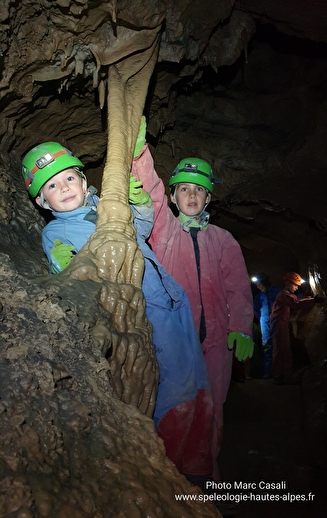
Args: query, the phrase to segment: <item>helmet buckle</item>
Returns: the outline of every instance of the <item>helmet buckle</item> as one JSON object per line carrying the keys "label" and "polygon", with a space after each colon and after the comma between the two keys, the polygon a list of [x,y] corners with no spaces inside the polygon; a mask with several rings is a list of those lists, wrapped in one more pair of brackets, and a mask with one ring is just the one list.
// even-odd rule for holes
{"label": "helmet buckle", "polygon": [[49,153],[47,153],[44,155],[35,161],[37,162],[35,162],[39,170],[40,169],[41,169],[48,165],[50,163],[54,161],[54,157]]}

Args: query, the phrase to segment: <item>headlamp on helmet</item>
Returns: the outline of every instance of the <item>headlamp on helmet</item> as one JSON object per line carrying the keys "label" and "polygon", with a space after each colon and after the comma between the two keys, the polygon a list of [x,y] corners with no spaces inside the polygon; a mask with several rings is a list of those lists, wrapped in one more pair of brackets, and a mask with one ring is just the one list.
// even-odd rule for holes
{"label": "headlamp on helmet", "polygon": [[172,187],[180,183],[192,183],[198,185],[200,185],[212,193],[216,182],[222,183],[223,180],[213,178],[212,168],[209,163],[199,158],[189,157],[189,158],[182,159],[174,170],[169,181],[169,187]]}
{"label": "headlamp on helmet", "polygon": [[263,272],[258,272],[260,273],[256,273],[252,278],[251,276],[251,281],[254,283],[260,282],[265,283],[269,283],[269,278],[267,274]]}
{"label": "headlamp on helmet", "polygon": [[295,272],[288,272],[283,276],[283,280],[287,280],[298,286],[300,286],[306,281],[300,277],[302,276]]}
{"label": "headlamp on helmet", "polygon": [[39,169],[41,169],[50,163],[54,160],[54,158],[50,153],[46,153],[45,155],[36,160],[36,164]]}

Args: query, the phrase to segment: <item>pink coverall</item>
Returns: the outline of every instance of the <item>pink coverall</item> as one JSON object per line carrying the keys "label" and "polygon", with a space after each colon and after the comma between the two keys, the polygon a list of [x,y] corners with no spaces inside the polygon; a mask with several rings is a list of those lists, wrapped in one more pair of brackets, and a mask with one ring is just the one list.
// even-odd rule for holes
{"label": "pink coverall", "polygon": [[252,337],[253,313],[253,302],[248,275],[243,256],[239,245],[229,232],[214,225],[209,224],[207,228],[198,232],[198,241],[200,252],[200,287],[193,242],[189,232],[184,231],[179,219],[174,216],[168,205],[163,182],[155,172],[153,160],[147,144],[138,157],[133,160],[132,174],[143,182],[143,187],[151,195],[155,208],[154,226],[149,242],[158,259],[166,269],[185,290],[189,298],[196,327],[199,330],[201,311],[201,298],[203,303],[206,327],[206,336],[202,344],[212,391],[217,434],[213,447],[213,459],[217,458],[221,444],[223,424],[223,407],[230,383],[233,353],[227,348],[227,339],[229,332],[241,332]]}
{"label": "pink coverall", "polygon": [[274,303],[270,317],[271,327],[271,331],[273,346],[273,354],[272,373],[274,377],[291,376],[292,374],[292,356],[290,342],[290,332],[289,325],[291,313],[291,310],[308,309],[314,306],[315,302],[312,297],[300,299],[294,294],[290,293],[285,287],[277,296]]}

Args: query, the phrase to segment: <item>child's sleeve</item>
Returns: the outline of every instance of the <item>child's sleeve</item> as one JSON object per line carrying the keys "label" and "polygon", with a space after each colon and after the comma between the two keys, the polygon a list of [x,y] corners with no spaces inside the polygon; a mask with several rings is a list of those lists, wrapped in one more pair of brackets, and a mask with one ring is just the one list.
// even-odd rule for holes
{"label": "child's sleeve", "polygon": [[289,295],[285,292],[285,302],[288,307],[293,310],[305,310],[309,309],[314,306],[315,302],[313,297],[307,297],[302,299],[298,299],[295,295]]}
{"label": "child's sleeve", "polygon": [[49,228],[49,226],[44,227],[42,234],[42,243],[43,249],[45,253],[49,262],[49,273],[59,273],[67,267],[76,252],[75,247],[70,243],[63,243],[54,229],[52,231],[51,224]]}
{"label": "child's sleeve", "polygon": [[223,273],[226,292],[226,298],[229,310],[229,331],[234,332],[240,332],[252,337],[253,321],[254,314],[252,293],[249,278],[244,259],[240,246],[233,236],[226,231],[226,235],[221,258],[221,266]]}
{"label": "child's sleeve", "polygon": [[55,239],[59,238],[59,236],[58,235],[54,235],[52,231],[49,227],[48,225],[43,229],[42,236],[42,244],[44,252],[50,264],[51,262],[51,257],[50,253],[52,248],[53,248]]}
{"label": "child's sleeve", "polygon": [[134,224],[136,231],[138,239],[145,241],[150,235],[153,225],[154,209],[152,203],[147,203],[149,204],[137,205],[130,204],[130,206],[134,216]]}
{"label": "child's sleeve", "polygon": [[261,306],[262,306],[260,298],[260,294],[258,294],[254,297],[253,302],[254,314],[258,321],[260,321],[261,311]]}
{"label": "child's sleeve", "polygon": [[153,232],[151,236],[151,241],[168,239],[170,224],[176,219],[169,207],[164,185],[162,181],[158,176],[154,168],[154,164],[153,159],[149,150],[148,145],[145,145],[139,156],[133,160],[131,174],[143,182],[143,187],[150,195],[152,199],[154,207],[154,225]]}

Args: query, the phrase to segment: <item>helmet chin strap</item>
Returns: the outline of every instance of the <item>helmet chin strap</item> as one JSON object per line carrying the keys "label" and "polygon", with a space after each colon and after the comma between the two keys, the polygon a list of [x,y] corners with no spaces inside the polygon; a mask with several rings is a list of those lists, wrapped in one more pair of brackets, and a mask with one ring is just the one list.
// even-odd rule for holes
{"label": "helmet chin strap", "polygon": [[205,210],[208,204],[206,204],[203,208],[200,213],[197,214],[192,216],[188,216],[180,210],[180,209],[176,202],[176,205],[178,209],[179,213],[186,217],[190,217],[188,218],[192,221],[195,220],[200,219],[205,212]]}
{"label": "helmet chin strap", "polygon": [[41,207],[47,210],[52,210],[51,206],[49,204],[45,199],[42,190],[41,190],[39,195],[40,197],[40,203]]}

